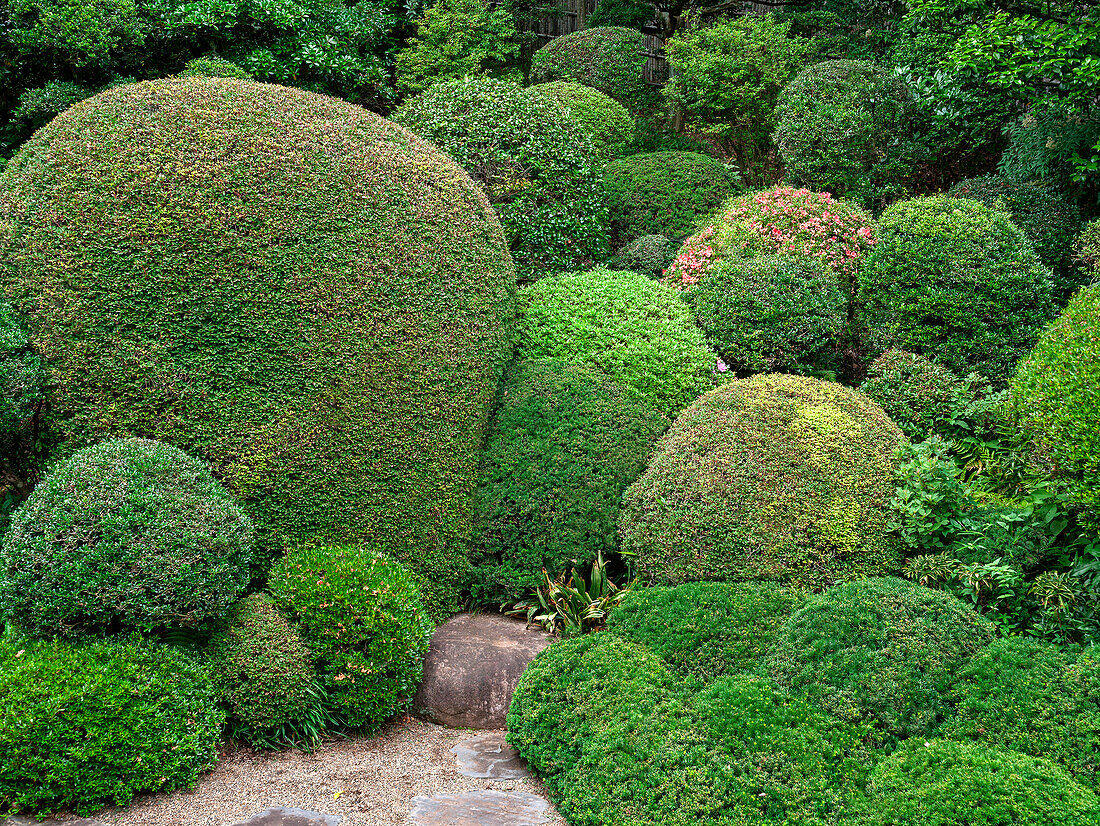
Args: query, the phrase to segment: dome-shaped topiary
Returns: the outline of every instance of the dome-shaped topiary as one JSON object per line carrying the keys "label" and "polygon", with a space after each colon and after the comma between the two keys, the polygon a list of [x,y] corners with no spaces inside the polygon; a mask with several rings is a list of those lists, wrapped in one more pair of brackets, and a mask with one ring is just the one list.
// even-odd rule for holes
{"label": "dome-shaped topiary", "polygon": [[894,490],[893,477],[902,435],[878,406],[856,391],[821,380],[771,373],[732,382],[701,397],[679,417],[658,444],[648,470],[624,495],[620,532],[623,553],[632,555],[641,579],[670,585],[688,581],[776,580],[815,586],[889,570],[896,558],[887,536],[885,507]]}
{"label": "dome-shaped topiary", "polygon": [[509,347],[506,323],[512,312],[514,273],[499,223],[477,185],[438,149],[356,105],[299,90],[224,78],[179,78],[115,87],[66,111],[29,141],[0,177],[0,286],[26,323],[30,339],[51,372],[50,428],[69,450],[116,435],[139,435],[167,441],[207,461],[228,489],[245,500],[267,555],[306,537],[360,538],[413,563],[437,615],[459,607],[456,586],[467,571],[466,547],[480,444]]}
{"label": "dome-shaped topiary", "polygon": [[644,404],[672,417],[713,384],[714,357],[686,307],[673,290],[638,273],[598,269],[590,272],[565,274],[541,280],[521,291],[517,315],[517,355],[524,359],[552,358],[597,368],[620,387],[633,391]]}
{"label": "dome-shaped topiary", "polygon": [[912,95],[899,77],[870,62],[854,60],[831,60],[806,67],[779,94],[774,137],[788,179],[795,184],[851,198],[871,208],[904,193],[903,183],[912,170]]}
{"label": "dome-shaped topiary", "polygon": [[660,278],[676,257],[678,246],[675,242],[661,235],[643,235],[619,250],[611,261],[611,268],[621,270],[627,270],[641,273],[653,278]]}
{"label": "dome-shaped topiary", "polygon": [[669,425],[667,418],[614,385],[609,379],[588,369],[558,361],[533,361],[525,363],[506,387],[484,458],[480,506],[485,551],[489,559],[484,573],[495,587],[482,598],[500,602],[500,588],[508,599],[520,598],[544,582],[541,572],[544,567],[552,578],[576,565],[580,570],[590,566],[600,552],[609,557],[618,548],[616,529],[622,492],[641,474],[653,444]]}
{"label": "dome-shaped topiary", "polygon": [[890,577],[839,584],[809,599],[788,620],[769,658],[769,672],[779,683],[843,720],[860,721],[876,726],[885,739],[927,736],[948,712],[949,688],[965,661],[993,639],[994,626],[971,607],[950,594]]}
{"label": "dome-shaped topiary", "polygon": [[10,621],[38,636],[69,635],[126,629],[150,629],[166,625],[201,626],[220,619],[249,582],[254,540],[253,524],[201,462],[168,445],[149,440],[127,439],[106,442],[84,449],[55,467],[16,512],[0,549],[0,605]]}
{"label": "dome-shaped topiary", "polygon": [[973,200],[933,195],[901,202],[889,207],[878,221],[878,240],[859,273],[860,295],[868,344],[875,353],[894,347],[924,355],[961,374],[976,369],[997,386],[1005,385],[1017,360],[1031,348],[1052,311],[1052,279],[1050,271],[1043,267],[1025,235],[1000,211]]}
{"label": "dome-shaped topiary", "polygon": [[590,139],[599,158],[605,160],[620,157],[634,137],[636,126],[634,119],[626,109],[614,99],[594,88],[578,83],[561,81],[538,84],[527,88],[527,94],[535,99],[553,102],[565,109],[568,115],[584,132]]}
{"label": "dome-shaped topiary", "polygon": [[468,79],[439,83],[405,101],[393,115],[394,120],[443,149],[483,186],[504,227],[521,280],[532,280],[548,272],[579,268],[603,259],[607,255],[606,212],[596,184],[593,145],[584,128],[565,113],[558,102],[532,95],[515,83],[486,79]]}

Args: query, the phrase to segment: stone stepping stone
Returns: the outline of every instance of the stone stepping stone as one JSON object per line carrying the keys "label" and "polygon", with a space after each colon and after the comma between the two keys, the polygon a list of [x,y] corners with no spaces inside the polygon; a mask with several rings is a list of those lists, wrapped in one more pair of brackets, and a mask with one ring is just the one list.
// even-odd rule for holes
{"label": "stone stepping stone", "polygon": [[416,826],[539,826],[550,822],[550,803],[546,800],[530,793],[508,792],[488,790],[452,795],[440,795],[432,797],[420,796],[413,798],[413,809],[409,819]]}
{"label": "stone stepping stone", "polygon": [[514,748],[507,744],[503,733],[489,732],[462,741],[453,748],[460,774],[469,778],[493,780],[515,780],[530,776],[525,762]]}
{"label": "stone stepping stone", "polygon": [[245,820],[231,825],[234,826],[340,826],[343,817],[336,815],[331,815],[294,808],[272,807]]}

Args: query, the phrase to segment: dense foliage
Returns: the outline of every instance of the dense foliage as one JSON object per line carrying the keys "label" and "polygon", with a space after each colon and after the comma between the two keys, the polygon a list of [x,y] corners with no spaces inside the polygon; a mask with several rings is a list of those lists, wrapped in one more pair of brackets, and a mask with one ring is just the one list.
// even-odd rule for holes
{"label": "dense foliage", "polygon": [[41,360],[30,348],[26,331],[7,304],[0,300],[0,468],[13,464],[31,419],[38,411],[43,401],[43,385],[44,377],[41,367]]}
{"label": "dense foliage", "polygon": [[611,260],[611,268],[642,273],[652,278],[660,278],[676,257],[678,246],[675,242],[661,235],[643,235],[621,248]]}
{"label": "dense foliage", "polygon": [[598,160],[608,160],[620,157],[633,139],[636,128],[635,120],[621,104],[598,90],[580,83],[563,81],[553,81],[529,87],[526,93],[533,98],[557,103],[590,139]]}

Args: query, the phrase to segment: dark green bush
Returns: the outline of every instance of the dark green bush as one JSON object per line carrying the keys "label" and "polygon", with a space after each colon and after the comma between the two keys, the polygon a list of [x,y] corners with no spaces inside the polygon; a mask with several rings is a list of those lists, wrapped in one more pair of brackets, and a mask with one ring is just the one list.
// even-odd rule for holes
{"label": "dark green bush", "polygon": [[1096,826],[1100,821],[1100,802],[1094,793],[1074,782],[1070,776],[1051,762],[1017,753],[992,750],[982,745],[916,739],[907,743],[876,765],[870,777],[865,799],[854,807],[852,826],[958,826],[965,823],[986,826],[1019,826],[1023,824],[1042,824],[1046,826]]}
{"label": "dark green bush", "polygon": [[654,5],[638,0],[599,0],[595,10],[585,21],[586,28],[615,27],[622,27],[634,29],[640,29],[653,21],[655,16]]}
{"label": "dark green bush", "polygon": [[326,702],[339,723],[346,727],[373,729],[406,707],[418,687],[433,626],[424,609],[416,583],[404,566],[380,553],[357,546],[310,546],[293,550],[273,567],[268,583],[277,607],[298,624],[303,640],[316,659],[318,672],[327,695]]}
{"label": "dark green bush", "polygon": [[188,61],[179,76],[184,77],[194,76],[207,77],[226,77],[250,80],[251,74],[236,64],[216,55],[206,55]]}
{"label": "dark green bush", "polygon": [[641,579],[666,585],[698,580],[771,580],[815,586],[891,570],[897,560],[893,543],[886,535],[886,504],[893,492],[893,476],[902,435],[878,406],[857,391],[815,379],[774,373],[732,382],[701,397],[676,420],[657,446],[646,473],[624,494],[620,533],[623,554],[633,555]]}
{"label": "dark green bush", "polygon": [[124,629],[150,629],[171,625],[202,627],[220,619],[247,585],[254,544],[253,524],[201,462],[170,446],[150,440],[119,439],[86,448],[56,466],[15,513],[0,550],[0,603],[8,620],[37,636],[74,635]]}
{"label": "dark green bush", "polygon": [[878,239],[858,275],[868,345],[877,353],[895,347],[924,355],[961,374],[977,369],[997,387],[1006,384],[1017,360],[1027,353],[1053,310],[1051,272],[1043,267],[1026,237],[1004,213],[973,200],[934,196],[900,202],[887,209],[878,222]]}
{"label": "dark green bush", "polygon": [[634,119],[622,105],[607,95],[589,86],[573,82],[555,81],[527,87],[527,94],[537,100],[544,100],[560,105],[590,139],[599,159],[607,160],[620,157],[634,136],[636,125]]}
{"label": "dark green bush", "polygon": [[31,350],[25,329],[6,303],[0,298],[0,465],[11,463],[17,452],[28,422],[38,411],[44,399],[43,385],[44,379],[40,358]]}
{"label": "dark green bush", "polygon": [[848,327],[848,299],[836,272],[814,257],[764,255],[751,258],[730,257],[719,261],[699,282],[681,293],[711,346],[728,366],[742,373],[781,371],[795,373],[829,372],[835,375],[841,366]]}
{"label": "dark green bush", "polygon": [[609,207],[613,244],[623,245],[640,236],[655,234],[676,238],[692,233],[698,221],[716,209],[738,188],[737,174],[729,172],[724,164],[708,156],[693,152],[666,151],[634,155],[611,162],[603,169],[601,183]]}
{"label": "dark green bush", "polygon": [[84,817],[108,804],[127,805],[137,793],[190,787],[201,772],[214,766],[224,714],[217,708],[211,681],[199,664],[176,649],[144,642],[136,637],[125,642],[93,641],[80,646],[64,641],[40,642],[0,641],[0,810],[47,814],[68,807]]}
{"label": "dark green bush", "polygon": [[808,600],[790,617],[771,654],[768,668],[775,681],[840,719],[873,725],[884,739],[928,736],[949,712],[949,691],[960,667],[993,638],[993,626],[969,606],[952,595],[890,577],[864,580],[837,585]]}
{"label": "dark green bush", "polygon": [[479,530],[487,557],[483,571],[493,592],[481,596],[487,601],[516,600],[543,583],[542,568],[553,578],[575,566],[589,568],[600,552],[609,559],[618,547],[616,530],[622,493],[643,471],[654,441],[668,428],[668,418],[624,392],[605,377],[586,368],[557,361],[532,361],[524,363],[503,390],[501,405],[484,455],[479,507]]}
{"label": "dark green bush", "polygon": [[1083,270],[1083,278],[1086,283],[1100,278],[1100,218],[1086,225],[1075,241],[1075,256],[1077,262]]}
{"label": "dark green bush", "polygon": [[467,542],[480,447],[509,346],[506,324],[512,313],[514,273],[497,219],[476,184],[440,151],[359,106],[288,88],[225,78],[178,78],[116,87],[67,110],[29,141],[0,177],[0,282],[51,374],[49,426],[67,453],[116,434],[155,437],[201,457],[257,521],[259,546],[267,556],[308,537],[366,541],[412,564],[436,616],[458,609],[457,583],[468,575]]}
{"label": "dark green bush", "polygon": [[635,393],[642,402],[672,417],[713,384],[714,356],[707,347],[702,333],[695,325],[688,310],[673,290],[638,273],[599,269],[584,273],[571,273],[543,279],[521,291],[517,311],[517,356],[523,359],[553,358],[598,369],[619,386]]}
{"label": "dark green bush", "polygon": [[777,634],[791,613],[800,606],[804,597],[801,592],[765,582],[747,583],[688,583],[672,588],[657,586],[630,590],[608,617],[607,628],[609,632],[646,647],[661,658],[668,668],[683,676],[693,675],[709,683],[720,677],[746,672],[760,671]]}
{"label": "dark green bush", "polygon": [[620,249],[609,265],[614,269],[625,270],[642,273],[652,278],[660,278],[675,259],[679,245],[664,236],[658,235],[643,235]]}

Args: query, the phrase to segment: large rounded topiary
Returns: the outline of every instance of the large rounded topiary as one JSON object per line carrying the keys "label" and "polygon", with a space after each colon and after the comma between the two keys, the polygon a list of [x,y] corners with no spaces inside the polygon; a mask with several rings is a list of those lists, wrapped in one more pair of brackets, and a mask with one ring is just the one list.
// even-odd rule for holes
{"label": "large rounded topiary", "polygon": [[676,238],[694,231],[697,222],[722,204],[735,190],[737,179],[722,163],[697,152],[664,151],[631,156],[614,161],[603,168],[601,183],[609,206],[613,243],[624,244],[640,236],[655,234]]}
{"label": "large rounded topiary", "polygon": [[622,104],[600,91],[580,83],[560,81],[539,84],[527,88],[527,94],[537,100],[546,100],[559,105],[590,139],[600,161],[620,157],[634,137],[636,126],[634,119]]}
{"label": "large rounded topiary", "polygon": [[858,275],[868,344],[877,352],[893,347],[925,355],[962,374],[976,369],[997,385],[1006,383],[1017,360],[1029,350],[1052,311],[1052,280],[1050,271],[1043,267],[1026,237],[1004,213],[973,200],[934,196],[903,201],[887,209],[878,222],[878,240]]}
{"label": "large rounded topiary", "polygon": [[896,558],[886,534],[885,505],[893,493],[893,475],[902,434],[877,405],[858,392],[822,380],[771,373],[729,383],[701,397],[679,417],[659,443],[646,473],[625,493],[620,530],[623,553],[632,555],[643,580],[672,584],[697,580],[728,581],[769,579],[816,585],[886,571]]}
{"label": "large rounded topiary", "polygon": [[602,259],[607,255],[606,210],[596,184],[594,147],[587,133],[558,102],[532,94],[513,82],[469,78],[440,83],[405,101],[392,117],[399,123],[443,149],[483,186],[503,225],[521,280],[532,280],[549,272],[580,268]]}
{"label": "large rounded topiary", "polygon": [[201,462],[170,446],[149,440],[127,439],[105,442],[82,450],[55,468],[15,513],[0,550],[0,604],[10,621],[40,636],[151,628],[168,625],[199,626],[221,618],[249,581],[254,539],[253,524]]}
{"label": "large rounded topiary", "polygon": [[553,358],[598,369],[618,385],[634,392],[641,401],[672,417],[713,384],[714,357],[687,309],[673,290],[638,273],[598,269],[584,273],[574,273],[543,279],[520,292],[517,323],[517,354],[524,359]]}
{"label": "large rounded topiary", "polygon": [[114,435],[140,435],[167,441],[207,461],[230,491],[246,500],[268,553],[303,537],[361,538],[414,563],[437,612],[458,607],[453,583],[465,575],[465,544],[481,440],[508,346],[505,321],[511,314],[513,270],[498,221],[474,182],[437,149],[358,106],[298,90],[231,79],[184,78],[118,86],[66,111],[29,141],[0,178],[0,288],[8,293],[51,373],[51,430],[72,449]]}
{"label": "large rounded topiary", "polygon": [[667,418],[614,385],[608,378],[586,368],[557,361],[527,361],[506,387],[484,458],[480,505],[483,524],[479,525],[488,557],[485,572],[495,592],[483,596],[520,598],[543,582],[543,567],[552,578],[574,566],[588,568],[601,551],[607,557],[617,550],[616,529],[622,492],[641,474],[653,443],[669,425]]}

